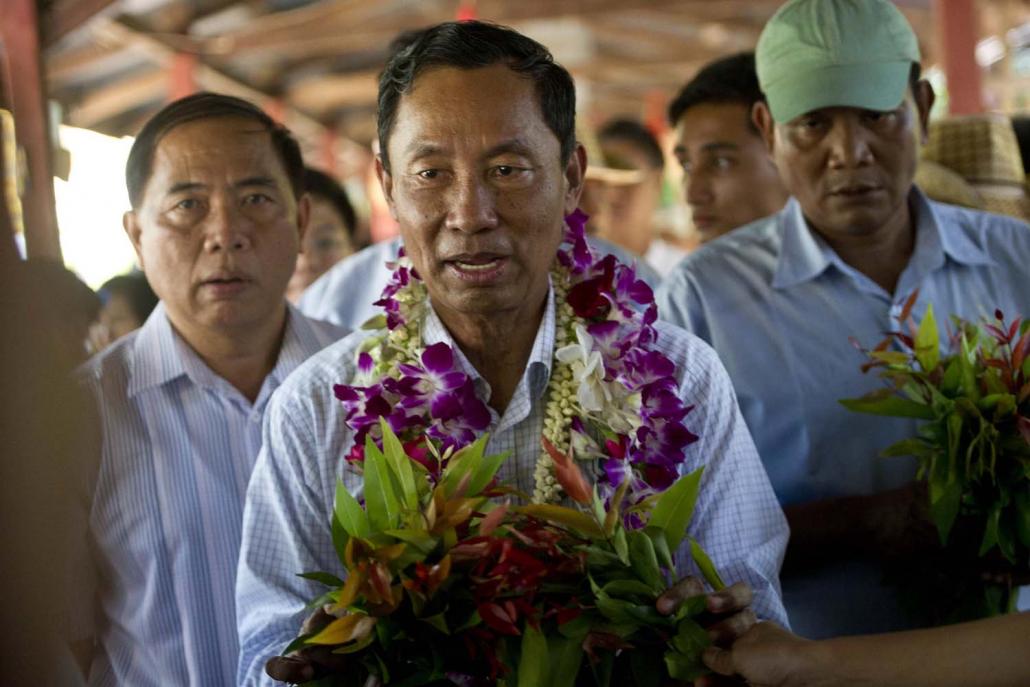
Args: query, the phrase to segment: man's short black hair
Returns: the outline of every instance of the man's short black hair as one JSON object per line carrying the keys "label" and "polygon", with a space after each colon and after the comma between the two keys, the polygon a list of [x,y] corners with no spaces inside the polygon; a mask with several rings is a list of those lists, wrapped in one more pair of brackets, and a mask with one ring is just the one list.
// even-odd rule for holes
{"label": "man's short black hair", "polygon": [[316,196],[329,202],[343,222],[349,236],[355,238],[357,227],[357,223],[355,211],[345,191],[337,181],[326,173],[307,166],[304,171],[304,189],[311,195]]}
{"label": "man's short black hair", "polygon": [[670,125],[675,126],[689,108],[704,104],[740,104],[745,108],[748,125],[757,132],[751,120],[751,110],[755,102],[765,100],[759,85],[755,64],[755,56],[753,52],[744,52],[714,61],[703,67],[683,88],[669,106],[668,115]]}
{"label": "man's short black hair", "polygon": [[544,121],[560,142],[562,164],[567,162],[575,148],[575,87],[571,76],[563,67],[555,63],[551,54],[543,45],[507,27],[480,21],[442,22],[416,35],[407,35],[390,58],[380,77],[378,101],[378,135],[383,166],[389,172],[387,144],[399,104],[400,96],[409,90],[420,73],[429,67],[450,67],[462,69],[474,69],[503,63],[515,72],[532,80],[535,85]]}
{"label": "man's short black hair", "polygon": [[207,92],[200,92],[172,102],[155,114],[143,127],[132,146],[126,166],[126,182],[130,203],[135,210],[142,201],[145,186],[151,174],[155,150],[163,137],[176,126],[199,120],[226,117],[236,117],[255,121],[270,133],[272,144],[283,165],[295,197],[299,197],[303,190],[303,162],[299,146],[289,131],[252,103],[229,95]]}
{"label": "man's short black hair", "polygon": [[627,142],[634,146],[645,155],[651,168],[657,170],[664,169],[664,156],[660,144],[648,128],[639,122],[629,119],[616,118],[610,121],[603,126],[598,133],[598,140],[602,143],[607,140],[618,140]]}

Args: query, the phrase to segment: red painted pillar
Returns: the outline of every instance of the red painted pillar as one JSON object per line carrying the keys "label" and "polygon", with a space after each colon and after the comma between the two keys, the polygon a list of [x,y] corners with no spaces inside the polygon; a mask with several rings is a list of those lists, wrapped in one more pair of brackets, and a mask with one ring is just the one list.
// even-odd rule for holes
{"label": "red painted pillar", "polygon": [[978,17],[975,0],[935,0],[941,50],[947,82],[950,115],[971,114],[983,111],[981,70],[976,60],[975,51],[979,36]]}
{"label": "red painted pillar", "polygon": [[197,91],[196,71],[198,63],[197,55],[190,53],[177,53],[168,65],[168,72],[169,102],[174,101],[193,94]]}
{"label": "red painted pillar", "polygon": [[52,152],[47,103],[42,74],[38,17],[35,0],[3,0],[0,4],[0,49],[5,52],[7,71],[2,78],[7,84],[15,120],[17,141],[25,149],[28,165],[28,176],[23,204],[26,246],[28,257],[62,260],[55,206],[52,166]]}

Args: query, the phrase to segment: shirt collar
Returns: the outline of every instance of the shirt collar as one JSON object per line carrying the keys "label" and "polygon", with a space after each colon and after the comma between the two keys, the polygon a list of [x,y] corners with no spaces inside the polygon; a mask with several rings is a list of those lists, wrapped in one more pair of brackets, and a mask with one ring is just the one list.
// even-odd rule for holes
{"label": "shirt collar", "polygon": [[[239,395],[237,391],[225,380],[212,371],[192,348],[172,327],[163,303],[159,302],[133,342],[132,360],[128,388],[130,398],[147,389],[163,385],[184,376],[200,387],[208,388],[221,394]],[[321,348],[313,325],[291,305],[287,304],[286,326],[276,364],[266,379],[266,386],[269,379],[277,385],[313,352]],[[259,398],[266,396],[263,388]]]}
{"label": "shirt collar", "polygon": [[[532,398],[539,398],[545,390],[550,376],[555,338],[556,316],[553,286],[549,284],[548,292],[544,313],[536,334],[528,363],[519,384],[520,389],[525,383]],[[470,362],[450,334],[431,306],[423,324],[423,342],[425,346],[442,342],[448,344],[454,352],[459,369],[471,378],[481,399],[489,399],[490,388],[488,383]]]}
{"label": "shirt collar", "polygon": [[[963,232],[947,230],[938,210],[914,184],[907,199],[915,216],[916,242],[907,270],[923,276],[943,266],[946,257],[958,263],[972,265],[993,265],[994,261]],[[810,229],[796,199],[792,197],[777,217],[781,226],[782,246],[776,271],[772,284],[774,288],[782,289],[815,279],[833,264],[847,274],[853,270],[843,263],[827,242]]]}

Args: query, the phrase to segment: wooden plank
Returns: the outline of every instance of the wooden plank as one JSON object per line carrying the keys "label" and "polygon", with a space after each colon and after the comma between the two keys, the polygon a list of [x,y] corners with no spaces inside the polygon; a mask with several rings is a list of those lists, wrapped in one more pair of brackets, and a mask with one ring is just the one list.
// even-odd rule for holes
{"label": "wooden plank", "polygon": [[167,100],[169,89],[169,76],[165,69],[160,67],[149,69],[141,74],[119,80],[109,85],[93,90],[81,101],[68,109],[67,120],[70,125],[91,129],[99,127],[104,122],[125,112],[146,106],[148,104]]}

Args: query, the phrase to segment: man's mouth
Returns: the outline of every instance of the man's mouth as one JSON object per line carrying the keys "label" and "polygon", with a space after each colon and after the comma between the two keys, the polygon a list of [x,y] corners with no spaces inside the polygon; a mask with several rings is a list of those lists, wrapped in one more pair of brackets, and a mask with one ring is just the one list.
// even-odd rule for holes
{"label": "man's mouth", "polygon": [[477,253],[475,254],[462,254],[451,257],[445,261],[446,265],[456,272],[459,277],[466,280],[478,282],[489,281],[499,276],[503,270],[508,260],[507,256],[491,253]]}
{"label": "man's mouth", "polygon": [[863,196],[876,191],[880,190],[881,186],[874,184],[862,182],[860,183],[852,183],[844,184],[831,188],[830,195],[850,198]]}

